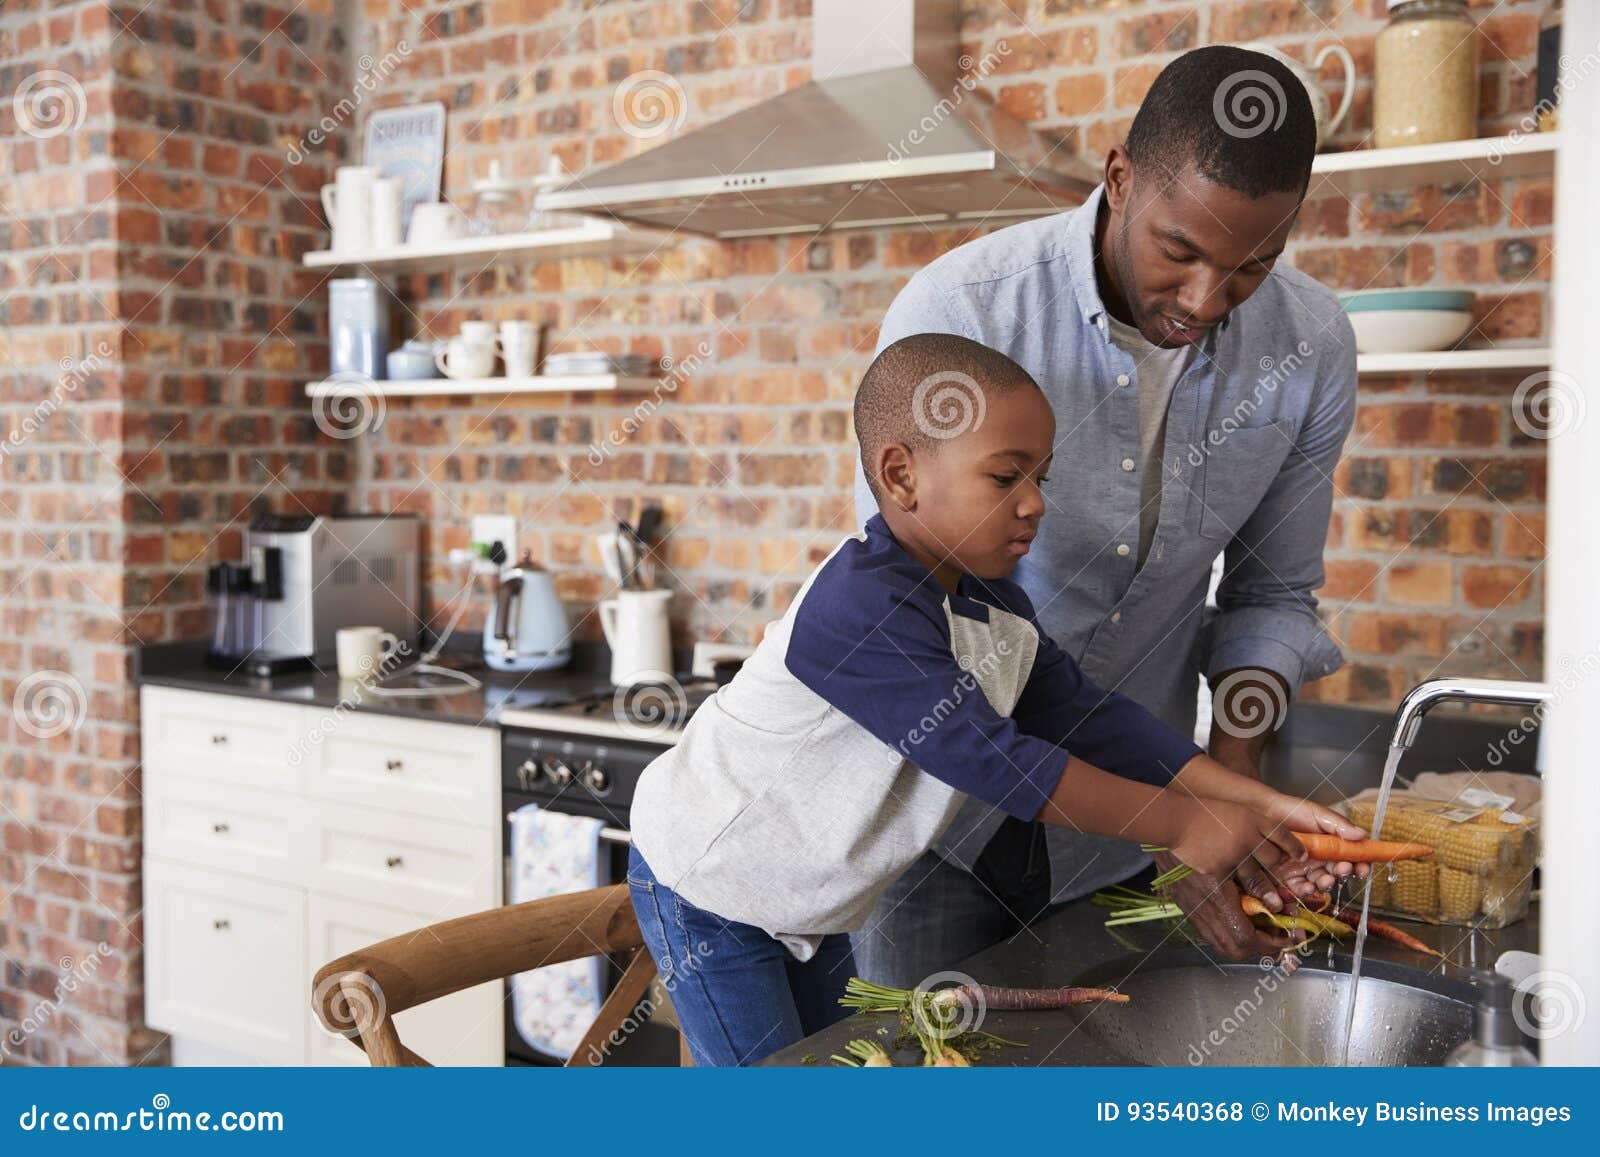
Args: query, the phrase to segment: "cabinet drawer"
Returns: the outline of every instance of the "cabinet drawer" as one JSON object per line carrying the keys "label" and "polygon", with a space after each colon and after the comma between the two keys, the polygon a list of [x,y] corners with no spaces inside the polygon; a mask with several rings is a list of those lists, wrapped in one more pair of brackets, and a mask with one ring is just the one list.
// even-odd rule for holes
{"label": "cabinet drawer", "polygon": [[498,826],[499,768],[498,732],[494,729],[373,715],[347,714],[323,735],[307,778],[306,791],[319,798],[481,826]]}
{"label": "cabinet drawer", "polygon": [[313,803],[308,806],[308,826],[311,836],[308,858],[309,884],[314,890],[349,899],[362,900],[421,913],[420,925],[491,908],[499,902],[499,830],[337,804]]}
{"label": "cabinet drawer", "polygon": [[179,774],[280,791],[301,791],[301,766],[307,759],[306,721],[302,707],[225,694],[204,693],[149,686],[141,689],[142,756],[148,777]]}
{"label": "cabinet drawer", "polygon": [[304,884],[304,806],[298,798],[287,794],[255,790],[213,780],[175,775],[159,775],[148,780],[144,793],[144,836],[147,855],[264,878],[277,883]]}
{"label": "cabinet drawer", "polygon": [[306,967],[305,895],[302,890],[148,857],[144,860],[146,983],[146,1019],[151,1026],[277,1063],[304,1064],[306,1054],[305,1010],[311,992]]}
{"label": "cabinet drawer", "polygon": [[[503,982],[497,980],[409,1009],[394,1016],[401,1042],[436,1066],[501,1066],[504,1062]],[[323,965],[348,953],[438,922],[436,917],[312,893],[308,898],[309,972],[313,976]],[[313,1011],[308,1029],[311,1065],[368,1065],[367,1055],[350,1041],[325,1029]]]}

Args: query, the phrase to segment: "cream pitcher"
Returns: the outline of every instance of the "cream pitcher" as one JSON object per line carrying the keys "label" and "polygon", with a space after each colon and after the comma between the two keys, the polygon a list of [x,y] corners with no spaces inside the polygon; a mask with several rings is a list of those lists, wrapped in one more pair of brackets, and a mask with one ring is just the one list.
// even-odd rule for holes
{"label": "cream pitcher", "polygon": [[668,618],[669,590],[619,590],[614,597],[601,601],[598,606],[601,625],[612,654],[611,682],[619,688],[641,683],[662,682],[671,679],[673,669]]}

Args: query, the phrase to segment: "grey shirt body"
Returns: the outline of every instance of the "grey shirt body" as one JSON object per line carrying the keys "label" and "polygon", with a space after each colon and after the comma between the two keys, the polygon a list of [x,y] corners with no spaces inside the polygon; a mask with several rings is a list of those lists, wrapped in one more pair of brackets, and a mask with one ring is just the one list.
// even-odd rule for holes
{"label": "grey shirt body", "polygon": [[[1314,593],[1324,582],[1323,553],[1332,501],[1332,474],[1352,423],[1357,396],[1354,334],[1332,291],[1284,263],[1197,346],[1172,387],[1161,445],[1160,503],[1148,550],[1139,557],[1142,472],[1122,464],[1142,462],[1141,365],[1112,340],[1094,269],[1094,232],[1104,190],[1096,190],[1080,209],[999,230],[947,253],[914,275],[894,301],[880,330],[879,348],[918,332],[958,333],[1007,354],[1035,377],[1055,411],[1057,440],[1040,534],[1012,577],[1028,592],[1044,630],[1100,685],[1130,695],[1184,735],[1193,731],[1199,677],[1248,666],[1277,672],[1291,688],[1336,671],[1343,657],[1320,623]],[[1053,830],[1048,833],[1055,900],[1077,897],[1136,871],[1147,859],[1126,842]],[[935,847],[944,858],[969,869],[1005,816],[969,801]],[[1226,557],[1215,608],[1205,605],[1211,568],[1219,552]],[[856,501],[863,522],[877,509],[858,467]]]}

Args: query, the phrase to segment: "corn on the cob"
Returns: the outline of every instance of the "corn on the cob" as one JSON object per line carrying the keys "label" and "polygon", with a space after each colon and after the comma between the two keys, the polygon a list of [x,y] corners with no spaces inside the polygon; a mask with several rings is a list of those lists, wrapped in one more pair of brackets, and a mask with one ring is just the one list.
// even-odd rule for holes
{"label": "corn on the cob", "polygon": [[1532,869],[1527,867],[1518,866],[1505,869],[1484,878],[1482,906],[1486,927],[1500,927],[1524,914],[1531,882]]}
{"label": "corn on the cob", "polygon": [[1390,905],[1398,910],[1424,916],[1434,916],[1438,910],[1438,870],[1431,861],[1405,861],[1394,865],[1396,876],[1390,890]]}
{"label": "corn on the cob", "polygon": [[1367,883],[1368,889],[1371,893],[1371,904],[1382,907],[1390,904],[1391,887],[1388,878],[1388,869],[1382,865],[1375,865]]}
{"label": "corn on the cob", "polygon": [[1438,914],[1446,920],[1470,920],[1478,914],[1484,895],[1483,883],[1485,878],[1474,872],[1465,871],[1442,864],[1438,869]]}

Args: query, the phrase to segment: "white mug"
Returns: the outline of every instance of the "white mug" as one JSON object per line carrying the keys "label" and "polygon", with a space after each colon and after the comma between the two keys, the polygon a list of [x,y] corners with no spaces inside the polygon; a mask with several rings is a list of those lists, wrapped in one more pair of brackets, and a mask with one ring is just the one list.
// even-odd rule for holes
{"label": "white mug", "polygon": [[397,636],[376,626],[342,628],[336,631],[337,670],[340,679],[354,679],[371,678],[380,674],[384,663],[391,658],[400,645]]}
{"label": "white mug", "polygon": [[449,339],[435,354],[436,365],[442,375],[451,379],[485,379],[493,376],[495,355],[495,347],[492,337],[488,340],[472,340],[464,334]]}
{"label": "white mug", "polygon": [[380,249],[398,248],[401,244],[402,232],[401,228],[404,182],[401,177],[386,177],[375,180],[372,185],[371,246]]}
{"label": "white mug", "polygon": [[372,243],[372,207],[373,185],[379,174],[378,169],[367,166],[343,166],[337,169],[335,183],[321,186],[321,200],[332,231],[332,249],[336,251],[353,251],[368,248]]}
{"label": "white mug", "polygon": [[450,202],[432,202],[418,204],[413,208],[406,243],[411,246],[426,246],[439,244],[464,237],[466,230],[466,220],[460,211]]}
{"label": "white mug", "polygon": [[538,347],[538,327],[534,322],[521,320],[508,320],[500,322],[499,333],[499,343],[507,378],[525,378],[533,376],[537,361]]}
{"label": "white mug", "polygon": [[611,651],[611,683],[620,687],[647,682],[658,682],[671,677],[672,665],[668,612],[671,590],[620,590],[613,599],[602,600],[598,607],[601,626]]}

